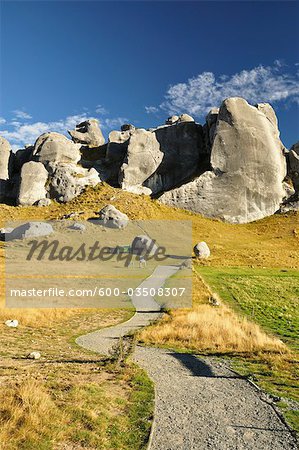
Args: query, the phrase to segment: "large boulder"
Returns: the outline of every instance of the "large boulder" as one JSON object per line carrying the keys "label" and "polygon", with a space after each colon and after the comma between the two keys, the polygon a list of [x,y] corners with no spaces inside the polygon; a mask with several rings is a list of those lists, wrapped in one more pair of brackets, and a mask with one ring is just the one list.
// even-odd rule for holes
{"label": "large boulder", "polygon": [[119,180],[120,185],[123,189],[137,193],[151,193],[151,190],[142,186],[142,185],[157,169],[161,163],[163,158],[163,154],[160,149],[160,145],[155,134],[149,131],[142,129],[137,129],[130,138],[125,159],[120,169]]}
{"label": "large boulder", "polygon": [[101,180],[97,171],[93,168],[88,170],[74,164],[54,164],[52,163],[47,166],[50,174],[50,181],[49,186],[50,198],[58,200],[60,202],[67,202],[71,200],[82,193],[87,186],[95,186],[102,181]]}
{"label": "large boulder", "polygon": [[105,144],[105,139],[99,127],[99,123],[97,119],[90,119],[77,124],[75,130],[68,130],[68,132],[72,138],[75,143],[79,143],[92,148],[99,147]]}
{"label": "large boulder", "polygon": [[206,242],[202,241],[203,242],[200,242],[194,246],[193,250],[196,257],[196,258],[201,259],[206,259],[210,257],[210,250]]}
{"label": "large boulder", "polygon": [[55,163],[72,163],[76,164],[81,158],[80,148],[82,144],[76,144],[61,134],[53,132],[42,134],[36,141],[34,146],[33,155],[37,161],[46,164],[50,162]]}
{"label": "large boulder", "polygon": [[9,233],[5,233],[5,240],[9,241],[17,239],[25,239],[46,236],[51,235],[54,231],[52,225],[46,222],[28,222],[15,228]]}
{"label": "large boulder", "polygon": [[126,227],[129,223],[129,219],[127,215],[118,210],[115,206],[114,206],[110,204],[108,205],[107,205],[99,211],[99,219],[105,227],[106,226],[112,228],[122,229]]}
{"label": "large boulder", "polygon": [[6,197],[7,185],[9,177],[9,165],[11,154],[11,148],[9,142],[4,138],[0,136],[0,201],[1,201]]}
{"label": "large boulder", "polygon": [[48,178],[48,173],[43,164],[38,162],[31,161],[24,164],[21,170],[19,192],[17,200],[17,204],[23,206],[29,206],[34,204],[40,200],[46,198],[47,191],[46,190],[46,185]]}
{"label": "large boulder", "polygon": [[270,106],[260,108],[249,105],[243,98],[229,98],[222,103],[217,120],[217,124],[211,152],[211,161],[212,171],[207,171],[194,180],[178,188],[163,194],[159,199],[164,203],[201,213],[206,216],[220,218],[232,223],[245,223],[271,215],[277,211],[286,194],[282,184],[286,174],[286,164],[281,141],[273,119],[274,112]]}
{"label": "large boulder", "polygon": [[131,252],[134,254],[142,256],[150,256],[154,255],[157,251],[158,250],[158,246],[156,245],[156,241],[146,235],[139,235],[134,238],[131,245]]}

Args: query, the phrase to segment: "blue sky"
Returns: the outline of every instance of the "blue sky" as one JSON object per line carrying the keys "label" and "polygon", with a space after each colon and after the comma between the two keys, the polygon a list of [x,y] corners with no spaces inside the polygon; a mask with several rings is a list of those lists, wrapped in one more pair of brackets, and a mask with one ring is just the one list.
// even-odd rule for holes
{"label": "blue sky", "polygon": [[162,124],[169,114],[189,112],[202,124],[209,107],[216,106],[227,96],[241,95],[251,102],[270,101],[275,108],[279,119],[282,140],[287,147],[299,140],[299,86],[298,82],[299,60],[299,37],[298,33],[299,3],[283,1],[230,2],[178,1],[151,2],[53,1],[1,1],[1,83],[0,132],[9,139],[14,148],[33,142],[38,135],[46,131],[63,132],[84,117],[98,117],[106,134],[112,129],[119,129],[122,122],[129,121],[138,126],[148,127]]}

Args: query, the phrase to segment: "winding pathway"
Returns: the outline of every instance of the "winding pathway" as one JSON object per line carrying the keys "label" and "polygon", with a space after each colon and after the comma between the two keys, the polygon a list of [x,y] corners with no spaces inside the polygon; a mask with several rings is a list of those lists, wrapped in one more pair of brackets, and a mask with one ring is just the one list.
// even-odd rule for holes
{"label": "winding pathway", "polygon": [[[155,406],[154,421],[149,446],[149,450],[296,450],[297,446],[295,439],[287,427],[281,420],[266,396],[247,381],[230,370],[223,361],[216,358],[199,358],[194,355],[174,352],[163,349],[137,346],[133,355],[134,361],[144,368],[155,383]],[[135,315],[127,322],[79,337],[76,342],[83,347],[107,355],[118,338],[147,325],[161,316],[160,307],[151,296],[137,297],[133,296],[132,301],[136,309]],[[138,287],[157,288],[162,287],[167,279],[178,270],[178,266],[160,266]]]}

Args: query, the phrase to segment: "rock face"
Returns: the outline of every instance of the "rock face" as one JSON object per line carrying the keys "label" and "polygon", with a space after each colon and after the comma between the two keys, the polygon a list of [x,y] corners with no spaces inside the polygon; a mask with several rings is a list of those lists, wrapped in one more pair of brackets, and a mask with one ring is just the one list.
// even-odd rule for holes
{"label": "rock face", "polygon": [[34,146],[33,155],[37,161],[45,164],[50,162],[57,163],[72,163],[76,164],[81,158],[80,150],[81,144],[76,144],[71,141],[64,136],[58,133],[51,132],[42,134],[36,141]]}
{"label": "rock face", "polygon": [[193,181],[162,195],[159,200],[168,204],[197,212],[209,217],[217,217],[232,223],[241,223],[253,221],[275,213],[286,194],[282,184],[286,174],[286,165],[283,153],[283,147],[273,120],[269,120],[271,107],[267,107],[267,116],[259,109],[248,104],[243,98],[230,98],[223,102],[220,109],[212,148],[211,159],[212,171],[207,171]]}
{"label": "rock face", "polygon": [[206,242],[202,241],[194,246],[193,250],[195,255],[198,259],[206,259],[210,257],[210,250]]}
{"label": "rock face", "polygon": [[152,193],[148,188],[144,188],[142,185],[157,169],[161,163],[163,158],[163,154],[160,149],[160,145],[156,137],[155,133],[138,128],[130,138],[128,145],[127,152],[124,162],[120,169],[119,180],[120,185],[123,189],[137,193]]}
{"label": "rock face", "polygon": [[72,138],[75,143],[79,143],[87,146],[93,148],[102,146],[106,142],[100,129],[98,120],[94,119],[90,119],[83,122],[77,125],[75,130],[69,130],[68,132]]}
{"label": "rock face", "polygon": [[287,155],[288,175],[292,181],[295,190],[298,195],[299,195],[299,142],[298,142],[292,146],[288,154]]}
{"label": "rock face", "polygon": [[20,180],[20,186],[18,198],[17,203],[22,206],[30,206],[41,200],[46,198],[47,191],[45,186],[48,179],[48,173],[43,164],[38,162],[31,161],[26,163],[22,166]]}
{"label": "rock face", "polygon": [[6,194],[7,185],[7,181],[9,178],[9,163],[11,154],[11,150],[10,145],[7,140],[0,136],[0,201],[1,201],[5,198]]}
{"label": "rock face", "polygon": [[112,205],[107,205],[99,211],[99,220],[102,221],[103,225],[112,228],[116,228],[121,229],[125,228],[128,224],[129,223],[129,219],[127,215],[118,210],[117,208]]}
{"label": "rock face", "polygon": [[89,170],[73,164],[56,164],[50,163],[48,167],[50,175],[50,179],[49,190],[50,198],[58,200],[60,202],[67,202],[80,195],[87,186],[95,186],[102,181],[101,180],[97,171],[93,167]]}

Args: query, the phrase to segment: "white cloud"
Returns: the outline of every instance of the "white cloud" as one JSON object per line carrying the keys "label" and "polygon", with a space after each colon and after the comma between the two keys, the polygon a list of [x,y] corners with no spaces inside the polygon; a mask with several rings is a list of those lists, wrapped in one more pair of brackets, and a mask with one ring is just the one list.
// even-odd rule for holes
{"label": "white cloud", "polygon": [[0,125],[2,125],[6,123],[6,119],[5,119],[2,117],[0,117]]}
{"label": "white cloud", "polygon": [[101,105],[97,105],[95,111],[98,114],[103,115],[107,115],[108,113],[108,112],[105,107],[104,107]]}
{"label": "white cloud", "polygon": [[273,66],[263,66],[261,65],[250,70],[244,70],[231,76],[222,75],[217,79],[213,72],[204,72],[190,79],[186,82],[172,85],[166,93],[165,99],[158,108],[166,111],[170,114],[181,113],[186,112],[195,116],[202,116],[206,114],[211,107],[220,105],[223,100],[228,97],[237,96],[243,97],[251,103],[287,101],[298,103],[299,99],[299,89],[298,76],[283,71],[284,64],[279,61],[275,61]]}
{"label": "white cloud", "polygon": [[31,119],[32,117],[31,115],[24,111],[20,110],[15,110],[13,111],[12,111],[16,118],[21,119]]}
{"label": "white cloud", "polygon": [[157,113],[159,110],[160,109],[154,106],[145,106],[145,110],[147,114],[150,114]]}
{"label": "white cloud", "polygon": [[[89,118],[93,118],[89,113],[85,112],[81,114],[72,115],[58,121],[26,123],[15,120],[8,122],[3,118],[4,122],[0,122],[0,124],[5,125],[5,129],[1,130],[0,134],[8,140],[14,150],[24,147],[24,145],[32,145],[40,135],[46,132],[56,132],[68,135],[66,130],[74,129],[77,124]],[[128,119],[123,117],[109,118],[98,118],[102,130],[106,130],[108,131],[115,128],[119,129],[122,124],[128,122]]]}

